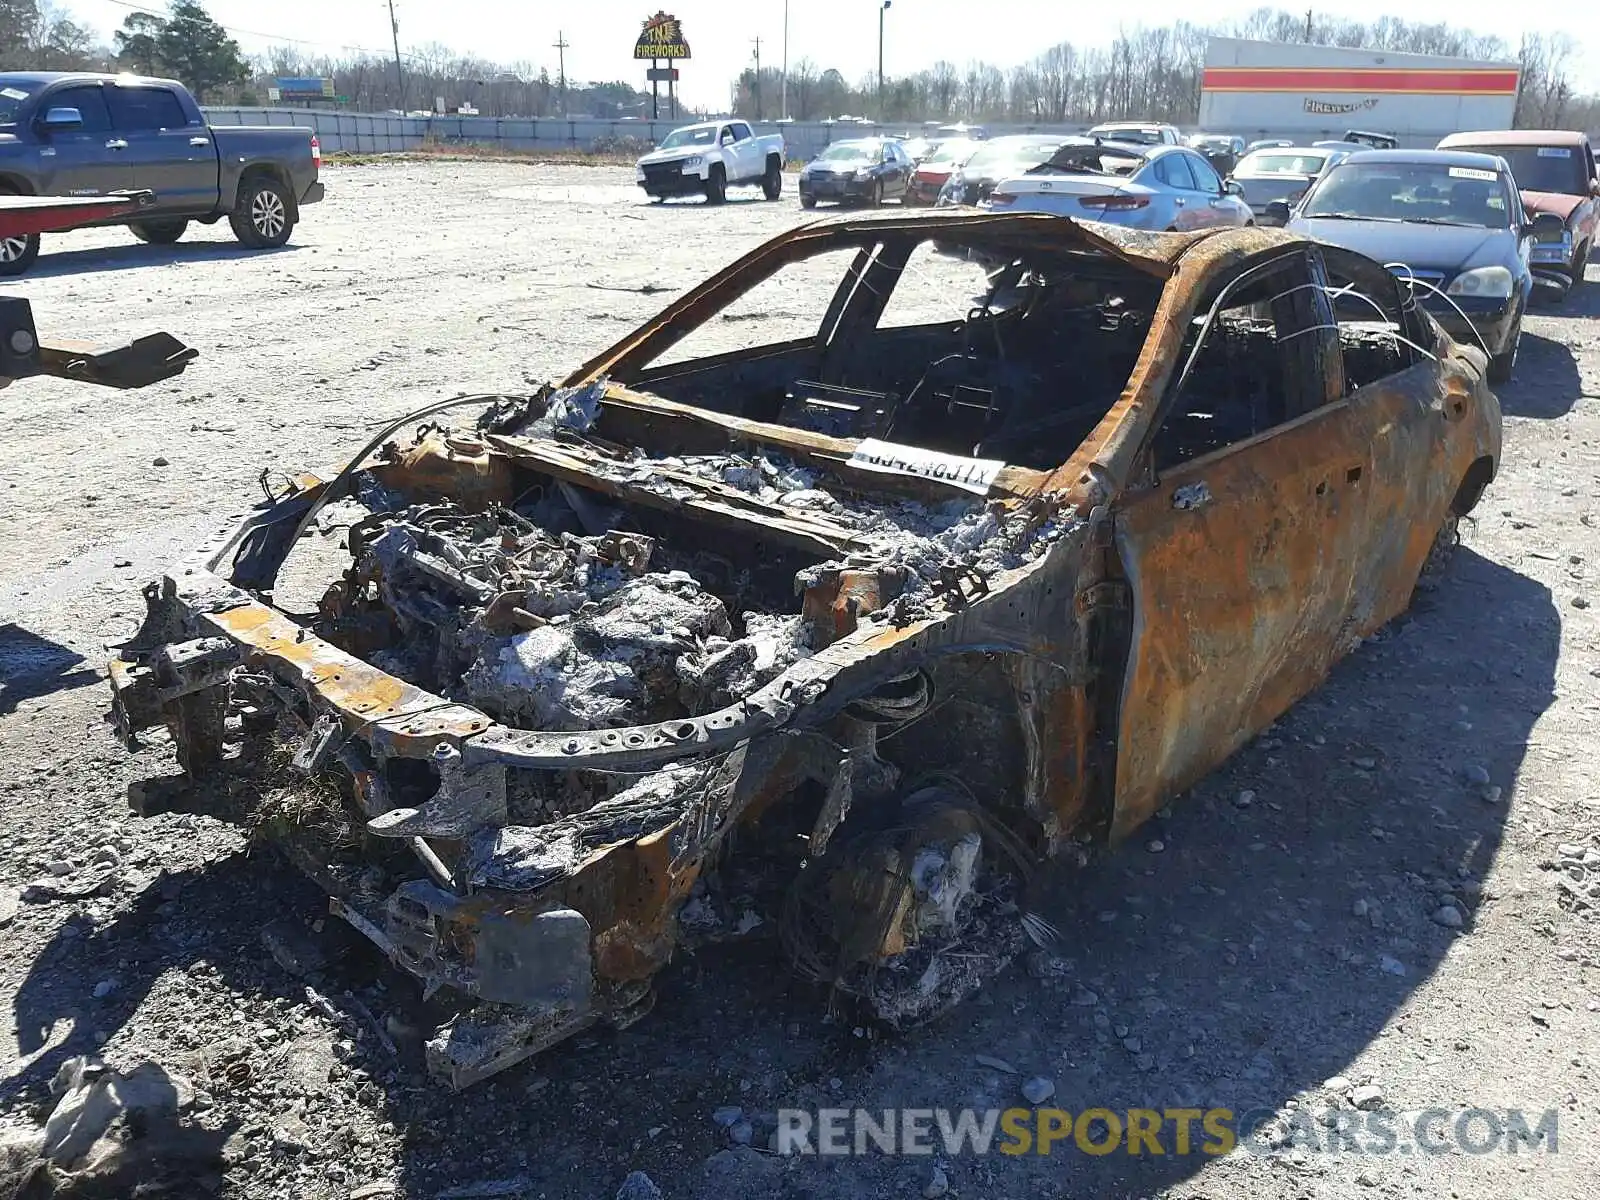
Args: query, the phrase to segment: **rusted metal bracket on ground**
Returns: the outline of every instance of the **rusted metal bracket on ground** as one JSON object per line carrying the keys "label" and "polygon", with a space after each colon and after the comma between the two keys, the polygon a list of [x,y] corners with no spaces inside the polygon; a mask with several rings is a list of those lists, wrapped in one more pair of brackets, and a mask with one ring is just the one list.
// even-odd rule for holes
{"label": "rusted metal bracket on ground", "polygon": [[18,297],[0,296],[0,379],[11,380],[46,375],[121,389],[141,388],[179,375],[199,353],[165,332],[147,335],[121,346],[102,350],[88,343],[68,341],[40,341],[28,300]]}

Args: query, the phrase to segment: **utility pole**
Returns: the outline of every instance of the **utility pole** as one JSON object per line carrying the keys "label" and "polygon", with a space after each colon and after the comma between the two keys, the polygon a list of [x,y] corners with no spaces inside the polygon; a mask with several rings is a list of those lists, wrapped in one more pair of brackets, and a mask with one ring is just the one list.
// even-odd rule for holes
{"label": "utility pole", "polygon": [[879,121],[883,122],[886,118],[884,87],[884,14],[890,9],[892,0],[881,0],[879,15],[878,62],[878,99]]}
{"label": "utility pole", "polygon": [[398,24],[394,10],[394,0],[388,0],[388,7],[391,23],[396,72],[397,86],[399,93],[399,106],[402,114],[408,110],[405,102],[405,88],[400,50],[398,42]]}
{"label": "utility pole", "polygon": [[564,51],[571,46],[564,39],[564,34],[558,30],[558,41],[552,46],[558,50],[558,88],[560,108],[560,116],[565,117],[567,113],[567,86],[564,67]]}
{"label": "utility pole", "polygon": [[1306,16],[1305,37],[1306,43],[1311,43],[1313,36],[1313,10],[1308,9]]}
{"label": "utility pole", "polygon": [[781,88],[781,118],[787,122],[788,117],[787,98],[788,29],[788,17],[789,7],[788,0],[784,0],[783,17]]}
{"label": "utility pole", "polygon": [[762,101],[761,97],[760,54],[761,38],[758,36],[753,39],[755,70],[752,89],[756,107],[755,119],[759,123],[763,118]]}

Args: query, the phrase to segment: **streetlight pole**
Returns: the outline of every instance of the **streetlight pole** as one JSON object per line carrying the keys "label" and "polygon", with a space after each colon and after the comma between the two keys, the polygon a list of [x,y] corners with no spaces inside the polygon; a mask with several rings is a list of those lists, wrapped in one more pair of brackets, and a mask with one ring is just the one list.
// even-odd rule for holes
{"label": "streetlight pole", "polygon": [[781,88],[781,116],[784,121],[788,120],[787,97],[788,28],[788,21],[789,5],[788,0],[784,0],[783,20]]}
{"label": "streetlight pole", "polygon": [[879,122],[885,121],[886,116],[884,90],[884,15],[891,6],[892,0],[882,0],[879,15],[878,64],[878,98]]}

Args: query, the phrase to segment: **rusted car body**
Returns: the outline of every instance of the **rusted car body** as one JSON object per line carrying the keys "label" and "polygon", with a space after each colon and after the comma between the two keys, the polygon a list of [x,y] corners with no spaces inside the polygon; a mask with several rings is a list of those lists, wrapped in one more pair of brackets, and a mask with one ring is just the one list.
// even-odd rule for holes
{"label": "rusted car body", "polygon": [[[957,1002],[1045,925],[1028,912],[1028,869],[1077,840],[1122,838],[1313,688],[1338,658],[1406,607],[1425,564],[1493,477],[1501,420],[1479,352],[1453,344],[1376,263],[1270,229],[1151,236],[1052,217],[954,211],[833,219],[784,233],[690,292],[551,391],[497,402],[469,432],[424,427],[408,444],[373,445],[329,483],[311,477],[219,529],[216,539],[147,590],[147,624],[110,665],[117,721],[128,740],[164,725],[183,773],[135,789],[136,809],[209,811],[275,837],[332,895],[332,907],[431,990],[453,989],[463,1008],[428,1044],[432,1070],[462,1086],[599,1020],[625,1023],[648,1007],[651,981],[682,940],[750,925],[746,898],[778,879],[777,930],[801,971],[904,1025]],[[839,250],[845,263],[802,336],[753,347],[734,307],[753,290]],[[318,509],[361,497],[337,575],[304,616],[273,591],[292,550],[317,545]],[[980,265],[984,289],[957,320],[882,320],[898,286],[925,290],[929,246],[935,263]],[[732,346],[670,362],[681,338],[719,328]]]}

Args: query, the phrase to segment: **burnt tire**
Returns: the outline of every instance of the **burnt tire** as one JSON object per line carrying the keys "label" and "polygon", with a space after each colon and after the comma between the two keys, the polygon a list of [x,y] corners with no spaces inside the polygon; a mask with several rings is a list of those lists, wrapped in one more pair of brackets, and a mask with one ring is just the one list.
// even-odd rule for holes
{"label": "burnt tire", "polygon": [[725,201],[727,184],[724,168],[719,164],[713,165],[705,185],[705,192],[707,203],[713,205],[719,205]]}
{"label": "burnt tire", "polygon": [[1431,545],[1418,577],[1416,591],[1431,592],[1439,586],[1460,542],[1459,526],[1461,517],[1452,509],[1446,516]]}
{"label": "burnt tire", "polygon": [[229,222],[236,239],[247,247],[255,249],[279,248],[287,242],[295,223],[291,198],[281,182],[271,176],[257,175],[246,181],[241,187],[236,207],[229,215]]}
{"label": "burnt tire", "polygon": [[[21,275],[29,269],[38,256],[40,248],[40,234],[32,234],[24,236],[0,238],[0,277]],[[0,195],[16,194],[9,188],[0,186]]]}
{"label": "burnt tire", "polygon": [[874,208],[881,208],[884,202],[884,187],[882,179],[875,181],[873,189],[867,202],[868,206]]}
{"label": "burnt tire", "polygon": [[770,159],[762,181],[762,188],[765,199],[769,201],[775,201],[781,198],[783,181],[781,167],[776,159]]}
{"label": "burnt tire", "polygon": [[144,221],[130,224],[129,228],[135,237],[144,242],[151,244],[163,245],[175,243],[183,236],[189,223],[187,219]]}

